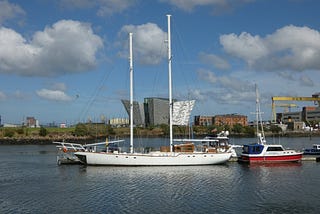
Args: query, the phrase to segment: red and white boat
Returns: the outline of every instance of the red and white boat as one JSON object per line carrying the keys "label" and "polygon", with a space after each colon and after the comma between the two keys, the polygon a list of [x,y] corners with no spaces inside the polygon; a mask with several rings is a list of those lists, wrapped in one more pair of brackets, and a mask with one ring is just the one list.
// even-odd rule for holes
{"label": "red and white boat", "polygon": [[302,152],[298,152],[294,150],[283,149],[282,145],[266,144],[255,143],[255,144],[244,145],[243,150],[239,159],[239,161],[243,162],[254,163],[266,163],[287,162],[297,162],[301,161],[302,156]]}
{"label": "red and white boat", "polygon": [[[243,149],[239,159],[240,162],[255,163],[274,163],[293,162],[297,162],[301,161],[302,155],[304,153],[293,150],[284,149],[282,145],[278,144],[267,144],[265,138],[262,121],[261,116],[260,108],[258,91],[256,86],[256,111],[257,131],[256,129],[257,137],[257,143],[249,144],[243,146]],[[260,124],[260,132],[259,129],[259,122]]]}

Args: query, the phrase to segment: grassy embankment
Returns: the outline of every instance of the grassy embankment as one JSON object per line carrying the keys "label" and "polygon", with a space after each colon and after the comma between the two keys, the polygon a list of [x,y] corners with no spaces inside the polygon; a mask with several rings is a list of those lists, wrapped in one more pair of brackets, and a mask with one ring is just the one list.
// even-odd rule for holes
{"label": "grassy embankment", "polygon": [[[61,141],[81,143],[89,143],[103,140],[107,137],[111,139],[127,137],[130,135],[130,131],[128,127],[124,127],[114,128],[108,125],[102,124],[79,124],[73,127],[65,128],[48,127],[44,128],[14,127],[16,128],[0,127],[0,144],[48,144],[54,141]],[[169,137],[169,129],[167,125],[161,125],[163,126],[148,128],[134,128],[134,135],[141,137]],[[266,136],[273,136],[306,137],[311,135],[315,136],[319,136],[320,132],[302,132],[304,131],[296,132],[278,132],[276,133],[266,129]],[[229,130],[232,137],[254,137],[254,129],[246,127],[240,130],[230,129],[226,129],[226,127],[218,127],[218,131],[225,130]],[[211,133],[212,127],[206,127],[198,126],[193,128],[194,135],[199,137],[207,135]],[[181,137],[188,138],[189,130],[185,127],[174,127],[175,137]]]}

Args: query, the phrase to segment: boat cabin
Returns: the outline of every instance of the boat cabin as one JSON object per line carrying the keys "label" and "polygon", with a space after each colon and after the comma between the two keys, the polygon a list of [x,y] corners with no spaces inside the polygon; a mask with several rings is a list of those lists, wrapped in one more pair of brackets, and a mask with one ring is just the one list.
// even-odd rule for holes
{"label": "boat cabin", "polygon": [[304,154],[309,155],[320,155],[320,144],[313,144],[312,148],[310,149],[306,149],[304,150]]}
{"label": "boat cabin", "polygon": [[103,152],[112,153],[116,151],[120,151],[119,150],[118,144],[114,143],[109,143],[105,146],[107,147],[101,151]]}
{"label": "boat cabin", "polygon": [[174,152],[179,152],[190,153],[194,152],[195,147],[193,143],[184,143],[186,144],[182,144],[174,145]]}
{"label": "boat cabin", "polygon": [[253,144],[245,145],[243,147],[243,154],[261,154],[264,148],[266,147],[266,152],[283,151],[284,151],[283,147],[280,145],[265,145],[259,144],[255,143],[257,144]]}
{"label": "boat cabin", "polygon": [[313,144],[312,149],[316,150],[320,150],[320,144]]}

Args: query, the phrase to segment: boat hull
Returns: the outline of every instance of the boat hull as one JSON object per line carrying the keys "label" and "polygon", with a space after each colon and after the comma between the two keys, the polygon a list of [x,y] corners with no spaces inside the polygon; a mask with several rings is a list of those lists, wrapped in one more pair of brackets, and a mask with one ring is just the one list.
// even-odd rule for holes
{"label": "boat hull", "polygon": [[222,164],[227,162],[231,158],[232,153],[216,153],[212,154],[208,153],[166,153],[162,152],[150,154],[127,154],[119,153],[121,154],[109,153],[80,152],[74,153],[80,160],[83,164],[92,165],[99,165],[122,166],[177,166],[200,165],[209,165]]}
{"label": "boat hull", "polygon": [[269,163],[288,162],[297,162],[301,161],[302,155],[302,153],[296,153],[298,154],[282,155],[245,155],[241,155],[239,159],[240,162],[255,163]]}

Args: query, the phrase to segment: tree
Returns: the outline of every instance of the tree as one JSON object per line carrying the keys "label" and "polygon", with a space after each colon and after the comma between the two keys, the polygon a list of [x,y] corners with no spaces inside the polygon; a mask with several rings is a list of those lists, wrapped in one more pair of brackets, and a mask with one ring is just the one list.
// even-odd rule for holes
{"label": "tree", "polygon": [[88,133],[88,129],[85,124],[80,123],[76,125],[74,133],[76,136],[86,136]]}
{"label": "tree", "polygon": [[244,129],[244,133],[249,136],[255,136],[255,128],[250,126],[245,126]]}
{"label": "tree", "polygon": [[240,124],[235,124],[232,129],[232,131],[235,133],[239,133],[237,134],[242,133],[243,133],[244,129],[242,125]]}
{"label": "tree", "polygon": [[270,131],[273,133],[279,134],[278,133],[282,132],[282,131],[281,127],[280,127],[276,125],[271,125],[270,127]]}
{"label": "tree", "polygon": [[115,132],[111,125],[107,125],[106,127],[106,131],[108,135],[114,135],[115,133]]}
{"label": "tree", "polygon": [[41,127],[39,131],[39,135],[43,137],[47,135],[48,133],[47,129],[43,127]]}

